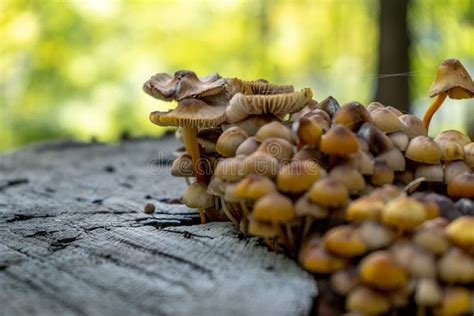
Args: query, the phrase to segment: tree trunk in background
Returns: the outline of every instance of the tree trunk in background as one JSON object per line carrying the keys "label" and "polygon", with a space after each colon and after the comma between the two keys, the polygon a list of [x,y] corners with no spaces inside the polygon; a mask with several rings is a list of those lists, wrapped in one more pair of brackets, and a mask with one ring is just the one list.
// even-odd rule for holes
{"label": "tree trunk in background", "polygon": [[[386,105],[391,105],[396,107],[405,113],[409,113],[409,92],[408,77],[405,73],[409,72],[409,56],[408,52],[410,41],[408,33],[407,18],[407,11],[409,0],[380,0],[379,28],[379,44],[378,75],[377,88],[375,100],[381,102]],[[385,76],[387,75],[394,75],[396,76]],[[398,76],[396,74],[403,74]]]}

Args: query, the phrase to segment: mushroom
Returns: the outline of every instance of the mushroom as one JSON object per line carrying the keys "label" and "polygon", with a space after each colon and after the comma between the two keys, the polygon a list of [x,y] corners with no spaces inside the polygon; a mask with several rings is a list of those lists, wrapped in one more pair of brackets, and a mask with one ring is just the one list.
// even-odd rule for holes
{"label": "mushroom", "polygon": [[455,244],[463,248],[470,250],[474,250],[474,216],[470,216],[466,215],[467,216],[462,216],[456,219],[449,224],[446,229],[446,233],[450,241]]}
{"label": "mushroom", "polygon": [[444,253],[438,262],[438,272],[440,279],[448,283],[455,284],[453,283],[470,284],[474,282],[474,258],[459,248],[453,247]]}
{"label": "mushroom", "polygon": [[379,129],[373,125],[369,123],[364,123],[361,127],[357,133],[357,136],[364,140],[368,143],[370,150],[375,155],[383,153],[388,150],[394,147],[393,143],[391,141],[388,136]]}
{"label": "mushroom", "polygon": [[471,139],[468,136],[461,132],[457,130],[454,130],[450,129],[452,130],[447,130],[443,131],[436,135],[435,140],[451,140],[456,141],[462,145],[463,146],[467,145],[467,144],[471,143]]}
{"label": "mushroom", "polygon": [[321,169],[317,163],[311,160],[306,160],[302,161],[296,160],[282,167],[279,171],[277,177],[277,185],[280,191],[287,193],[301,193],[307,190],[321,175]]}
{"label": "mushroom", "polygon": [[474,173],[474,142],[472,142],[464,146],[464,160],[466,163],[471,169]]}
{"label": "mushroom", "polygon": [[434,254],[439,255],[443,254],[449,246],[449,243],[445,232],[445,228],[448,222],[445,218],[440,217],[438,218],[432,219],[425,222],[417,228],[413,237],[414,243],[428,250]]}
{"label": "mushroom", "polygon": [[412,276],[418,278],[436,278],[436,267],[434,255],[431,253],[413,243],[403,240],[397,242],[392,246],[390,250],[394,257],[397,263],[405,269]]}
{"label": "mushroom", "polygon": [[434,310],[434,315],[462,315],[467,314],[471,312],[472,297],[471,291],[465,288],[461,287],[446,287],[443,292],[443,296],[441,301],[441,305]]}
{"label": "mushroom", "polygon": [[387,108],[381,108],[374,110],[371,114],[372,120],[374,125],[384,132],[389,133],[402,130],[403,128],[403,124],[394,113]]}
{"label": "mushroom", "polygon": [[382,200],[375,197],[366,195],[359,198],[351,202],[346,209],[345,218],[349,221],[378,220],[380,217],[385,204]]}
{"label": "mushroom", "polygon": [[286,85],[272,84],[267,81],[262,79],[251,81],[242,80],[237,78],[231,78],[227,79],[227,88],[229,93],[234,94],[239,92],[248,95],[270,95],[275,94],[290,93],[295,91],[292,85]]}
{"label": "mushroom", "polygon": [[426,212],[424,206],[419,202],[413,198],[402,196],[389,202],[383,210],[382,215],[382,219],[385,224],[391,226],[396,227],[401,233],[405,230],[411,231],[423,222],[426,218]]}
{"label": "mushroom", "polygon": [[474,198],[474,174],[469,172],[465,172],[458,175],[451,180],[448,184],[447,191],[449,196],[454,197]]}
{"label": "mushroom", "polygon": [[369,254],[362,259],[359,265],[361,278],[362,282],[381,290],[392,290],[403,287],[408,280],[408,273],[397,263],[392,255],[389,251],[379,250]]}
{"label": "mushroom", "polygon": [[319,145],[323,131],[323,128],[311,117],[303,117],[298,120],[298,127],[296,133],[298,140],[298,148],[305,144],[311,145],[317,147]]}
{"label": "mushroom", "polygon": [[429,137],[425,136],[417,136],[411,140],[406,150],[405,155],[408,159],[418,162],[428,164],[439,164],[441,159],[442,153],[440,148],[438,144],[434,140]]}
{"label": "mushroom", "polygon": [[179,101],[178,105],[175,109],[168,112],[163,112],[155,111],[150,114],[150,121],[161,126],[178,126],[182,128],[183,141],[187,152],[192,157],[194,172],[198,182],[207,183],[207,176],[202,168],[203,160],[201,158],[199,146],[197,140],[197,129],[200,127],[208,127],[217,126],[225,121],[225,104],[212,106],[199,99],[190,98]]}
{"label": "mushroom", "polygon": [[405,158],[402,153],[398,148],[394,147],[390,149],[379,155],[375,157],[375,162],[385,162],[388,167],[395,171],[404,171],[406,166],[406,163]]}
{"label": "mushroom", "polygon": [[364,178],[360,172],[356,169],[349,165],[344,164],[340,164],[333,167],[329,173],[329,177],[337,180],[344,184],[350,193],[359,193],[365,190],[366,184]]}
{"label": "mushroom", "polygon": [[259,175],[248,175],[243,179],[239,182],[236,188],[235,193],[237,197],[249,200],[254,201],[270,193],[278,191],[273,181],[266,177]]}
{"label": "mushroom", "polygon": [[280,163],[288,163],[294,154],[294,150],[292,145],[286,140],[282,138],[270,137],[264,140],[258,147],[257,152],[265,153],[273,157]]}
{"label": "mushroom", "polygon": [[314,273],[325,274],[329,274],[341,269],[347,266],[347,261],[328,252],[321,243],[320,239],[315,236],[311,236],[304,242],[298,256],[300,264],[308,271]]}
{"label": "mushroom", "polygon": [[357,227],[357,231],[365,245],[368,250],[371,251],[389,246],[393,241],[395,237],[393,231],[384,225],[378,222],[371,220],[365,220]]}
{"label": "mushroom", "polygon": [[340,106],[337,100],[331,96],[329,96],[317,104],[316,108],[322,110],[327,113],[330,117],[332,117],[339,111],[340,107]]}
{"label": "mushroom", "polygon": [[367,250],[366,246],[363,241],[357,230],[353,227],[349,225],[343,225],[334,227],[329,230],[323,235],[322,240],[326,249],[335,254],[342,257],[350,258],[358,256],[364,254]]}
{"label": "mushroom", "polygon": [[271,155],[265,152],[257,151],[248,156],[244,158],[243,163],[243,174],[245,175],[254,174],[266,176],[271,178],[275,178],[278,172],[279,168],[279,164],[278,160]]}
{"label": "mushroom", "polygon": [[270,114],[265,115],[252,115],[248,117],[241,121],[233,123],[234,124],[228,123],[223,123],[222,128],[224,131],[232,127],[236,126],[241,128],[250,136],[254,136],[260,127],[274,121],[280,121],[280,119]]}
{"label": "mushroom", "polygon": [[341,295],[346,295],[356,287],[360,284],[360,280],[358,272],[354,267],[349,267],[344,269],[337,271],[331,275],[330,280],[330,284],[331,288]]}
{"label": "mushroom", "polygon": [[346,309],[350,311],[359,312],[364,314],[362,315],[375,315],[384,314],[389,311],[390,307],[390,303],[385,295],[365,286],[358,286],[350,292],[346,300]]}
{"label": "mushroom", "polygon": [[207,193],[207,186],[201,183],[197,182],[188,186],[184,192],[182,197],[183,203],[187,206],[191,208],[197,208],[201,211],[199,212],[201,219],[201,223],[206,223],[204,212],[205,209],[214,205],[214,197]]}
{"label": "mushroom", "polygon": [[249,155],[257,150],[260,144],[256,139],[254,136],[252,136],[243,141],[237,148],[235,154],[238,155]]}
{"label": "mushroom", "polygon": [[355,168],[363,175],[371,175],[373,174],[374,164],[373,156],[369,153],[363,150],[359,149],[357,152],[352,154],[348,156],[346,161],[344,162],[349,165],[350,165]]}
{"label": "mushroom", "polygon": [[405,151],[408,146],[409,142],[409,138],[407,134],[403,131],[396,131],[388,134],[387,135],[395,146],[396,147],[401,151]]}
{"label": "mushroom", "polygon": [[247,133],[241,128],[236,126],[237,127],[232,127],[224,131],[219,137],[216,144],[216,149],[218,153],[225,157],[232,157],[236,155],[236,151],[240,144],[244,142],[248,137]]}
{"label": "mushroom", "polygon": [[422,308],[426,306],[433,306],[437,305],[441,302],[442,296],[442,291],[440,286],[436,280],[432,278],[425,278],[418,281],[416,286],[415,295],[415,301],[418,306]]}
{"label": "mushroom", "polygon": [[456,176],[465,172],[470,172],[470,168],[469,167],[464,161],[460,160],[456,161],[452,161],[446,164],[444,170],[444,183],[447,184],[451,182]]}
{"label": "mushroom", "polygon": [[316,203],[322,206],[336,208],[345,205],[349,199],[349,193],[347,189],[340,181],[330,178],[324,178],[315,182],[311,187],[308,192],[308,197],[311,202]]}
{"label": "mushroom", "polygon": [[385,108],[385,107],[382,103],[378,102],[372,102],[368,104],[367,109],[368,112],[371,113],[378,109]]}
{"label": "mushroom", "polygon": [[143,86],[144,91],[155,98],[166,101],[176,100],[179,101],[188,98],[199,98],[217,94],[223,91],[226,83],[225,79],[221,78],[218,74],[213,74],[200,78],[192,71],[186,70],[176,71],[173,77],[166,73],[159,73],[150,78]]}
{"label": "mushroom", "polygon": [[424,181],[431,182],[443,182],[444,178],[444,173],[443,168],[441,164],[420,164],[416,169],[414,177],[415,179],[424,178]]}
{"label": "mushroom", "polygon": [[452,58],[443,61],[439,67],[429,92],[430,97],[437,97],[428,108],[423,117],[423,123],[428,131],[431,119],[434,114],[442,104],[446,97],[448,96],[453,99],[461,99],[472,98],[474,95],[474,84],[469,74],[459,60]]}
{"label": "mushroom", "polygon": [[340,156],[346,156],[353,153],[357,152],[358,148],[358,142],[356,137],[354,133],[352,133],[350,129],[343,125],[337,124],[333,124],[327,133],[322,136],[320,146],[320,150],[324,153],[329,155]]}
{"label": "mushroom", "polygon": [[373,172],[370,178],[372,183],[373,184],[377,186],[387,185],[388,184],[392,184],[394,180],[395,176],[394,170],[387,166],[387,163],[384,161],[375,161],[374,163]]}
{"label": "mushroom", "polygon": [[401,116],[400,115],[399,120],[403,123],[404,127],[404,131],[408,136],[411,139],[418,136],[425,136],[427,135],[427,131],[423,123],[419,118],[414,115],[410,114],[405,114]]}
{"label": "mushroom", "polygon": [[357,102],[350,102],[341,107],[335,114],[333,118],[334,123],[343,125],[347,127],[353,131],[357,131],[361,126],[362,124],[367,123],[373,122],[371,116],[368,112],[363,105]]}
{"label": "mushroom", "polygon": [[280,138],[285,140],[289,142],[289,143],[293,143],[293,136],[290,129],[282,123],[277,121],[273,121],[260,127],[260,128],[255,135],[257,141],[263,142],[266,139],[271,137],[274,138]]}
{"label": "mushroom", "polygon": [[235,157],[224,159],[219,160],[214,170],[214,176],[222,180],[232,182],[237,181],[243,178],[247,174],[244,168],[244,160],[248,157],[241,155]]}
{"label": "mushroom", "polygon": [[441,160],[445,161],[449,161],[460,160],[464,159],[464,154],[463,145],[459,142],[455,140],[451,139],[443,138],[439,138],[441,139],[435,139],[435,141],[439,146],[441,150],[442,154]]}
{"label": "mushroom", "polygon": [[171,174],[176,177],[183,177],[185,178],[188,185],[190,184],[189,181],[189,177],[190,177],[194,176],[192,160],[189,154],[182,154],[173,161],[171,168]]}
{"label": "mushroom", "polygon": [[278,116],[276,117],[297,112],[303,108],[312,98],[312,93],[311,89],[307,88],[297,92],[293,92],[280,94],[262,95],[246,95],[242,93],[236,93],[229,102],[226,112],[226,117],[228,122],[232,123],[240,121],[251,115],[257,115],[269,113]]}

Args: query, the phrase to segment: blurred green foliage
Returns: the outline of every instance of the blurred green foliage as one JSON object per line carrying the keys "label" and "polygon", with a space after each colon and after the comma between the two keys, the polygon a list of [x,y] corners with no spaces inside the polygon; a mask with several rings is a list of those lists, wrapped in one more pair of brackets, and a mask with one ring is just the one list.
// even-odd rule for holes
{"label": "blurred green foliage", "polygon": [[[354,100],[369,103],[375,91],[378,31],[377,21],[379,4],[377,0],[268,1],[205,0],[158,1],[82,0],[55,1],[1,0],[0,5],[0,57],[1,63],[0,92],[0,151],[38,140],[69,137],[85,139],[95,136],[102,140],[115,140],[124,129],[135,136],[147,134],[157,135],[164,130],[150,124],[147,118],[150,111],[174,106],[153,99],[141,91],[142,83],[156,72],[173,72],[179,69],[191,69],[202,75],[216,71],[225,76],[235,76],[247,79],[265,78],[277,83],[293,83],[297,88],[312,87],[316,100],[332,94],[342,103]],[[410,28],[412,35],[411,61],[413,70],[410,74],[414,109],[422,109],[430,102],[427,93],[438,64],[446,57],[460,58],[471,73],[474,68],[474,0],[412,0],[410,10]],[[434,119],[434,129],[463,126],[469,102],[457,102]]]}

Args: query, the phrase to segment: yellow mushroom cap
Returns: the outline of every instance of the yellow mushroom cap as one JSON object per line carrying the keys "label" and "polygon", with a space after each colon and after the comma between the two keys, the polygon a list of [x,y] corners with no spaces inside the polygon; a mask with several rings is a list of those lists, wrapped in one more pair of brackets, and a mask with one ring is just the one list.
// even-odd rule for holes
{"label": "yellow mushroom cap", "polygon": [[366,247],[360,236],[355,228],[349,225],[343,225],[332,228],[323,235],[323,242],[326,249],[335,254],[339,256],[349,258],[361,255],[367,251]]}
{"label": "yellow mushroom cap", "polygon": [[438,144],[434,140],[429,137],[425,136],[417,136],[411,140],[406,150],[405,155],[408,159],[418,162],[429,164],[439,164],[441,159],[442,153],[440,148]]}
{"label": "yellow mushroom cap", "polygon": [[323,246],[318,238],[311,237],[304,242],[298,256],[300,264],[307,270],[313,273],[327,274],[332,273],[338,270],[343,268],[347,265],[347,261],[345,259],[335,256],[327,251]]}
{"label": "yellow mushroom cap", "polygon": [[367,105],[367,110],[370,114],[371,113],[376,110],[378,109],[385,108],[385,107],[382,103],[378,102],[374,101],[376,102],[372,102]]}
{"label": "yellow mushroom cap", "polygon": [[240,198],[245,199],[252,200],[256,200],[272,192],[276,192],[277,190],[275,185],[273,181],[266,177],[259,175],[248,175],[243,179],[239,182],[235,190],[235,195]]}
{"label": "yellow mushroom cap", "polygon": [[329,173],[329,177],[337,180],[344,184],[350,193],[354,193],[361,192],[366,189],[366,184],[364,178],[360,172],[356,169],[349,165],[341,164],[334,167]]}
{"label": "yellow mushroom cap", "polygon": [[387,133],[398,131],[403,129],[404,125],[402,123],[394,113],[390,110],[386,108],[377,109],[371,113],[372,120],[375,126],[376,126],[381,130]]}
{"label": "yellow mushroom cap", "polygon": [[262,221],[270,222],[283,223],[289,222],[295,219],[296,215],[294,209],[293,203],[290,199],[285,196],[281,194],[276,192],[272,192],[264,196],[257,200],[254,206],[253,210],[252,215],[255,220]]}
{"label": "yellow mushroom cap", "polygon": [[242,128],[238,127],[231,127],[223,132],[219,137],[216,144],[216,149],[218,153],[225,157],[231,157],[235,156],[238,146],[248,138],[247,134]]}
{"label": "yellow mushroom cap", "polygon": [[272,224],[255,220],[251,216],[250,219],[248,227],[248,233],[251,235],[258,236],[266,238],[271,238],[276,236],[277,232]]}
{"label": "yellow mushroom cap", "polygon": [[299,125],[296,132],[299,141],[303,144],[307,144],[315,146],[318,146],[320,142],[322,133],[323,133],[323,128],[311,117],[303,117],[298,121]]}
{"label": "yellow mushroom cap", "polygon": [[277,185],[280,191],[284,192],[293,193],[300,193],[306,191],[321,175],[321,170],[318,164],[311,160],[304,160],[302,161],[296,160],[282,167],[278,173],[277,178]]}
{"label": "yellow mushroom cap", "polygon": [[467,216],[462,216],[456,219],[449,224],[446,229],[446,233],[451,242],[463,248],[474,248],[474,216],[470,216],[466,215]]}
{"label": "yellow mushroom cap", "polygon": [[454,58],[450,58],[443,61],[438,68],[435,78],[429,91],[430,98],[433,97],[443,92],[447,92],[450,98],[457,99],[471,98],[474,94],[474,84],[469,74],[460,61]]}
{"label": "yellow mushroom cap", "polygon": [[392,230],[386,226],[376,221],[370,220],[365,220],[357,227],[357,231],[365,245],[369,251],[386,247],[392,243],[394,239],[394,234]]}
{"label": "yellow mushroom cap", "polygon": [[358,143],[356,135],[349,130],[346,126],[337,124],[333,124],[329,131],[323,135],[321,141],[320,146],[320,150],[325,153],[329,155],[333,155],[346,156],[352,153],[357,152],[358,148]]}
{"label": "yellow mushroom cap", "polygon": [[257,151],[248,156],[244,158],[243,163],[243,174],[245,175],[254,174],[266,176],[272,178],[276,177],[279,169],[279,164],[277,159],[270,155],[264,152]]}
{"label": "yellow mushroom cap", "polygon": [[335,114],[333,119],[334,123],[344,125],[353,131],[357,131],[361,125],[368,122],[372,122],[371,116],[368,112],[363,105],[357,102],[350,102],[341,107]]}
{"label": "yellow mushroom cap", "polygon": [[325,178],[319,180],[312,185],[308,192],[308,197],[311,202],[327,207],[337,207],[345,205],[349,199],[349,193],[346,187],[339,181],[334,179],[329,178]]}
{"label": "yellow mushroom cap", "polygon": [[363,196],[351,202],[347,207],[345,216],[348,221],[378,220],[380,217],[385,204],[381,199],[376,198],[372,196]]}
{"label": "yellow mushroom cap", "polygon": [[412,230],[422,223],[427,218],[425,209],[422,203],[419,202],[413,198],[407,197],[402,196],[389,202],[384,209],[382,213],[382,218],[383,222],[387,225],[396,227],[403,230]]}
{"label": "yellow mushroom cap", "polygon": [[244,164],[244,160],[245,156],[235,156],[237,157],[228,158],[220,160],[214,170],[214,176],[226,181],[236,181],[242,179],[245,175]]}
{"label": "yellow mushroom cap", "polygon": [[453,178],[451,182],[448,183],[448,195],[452,197],[474,198],[474,174],[469,172],[465,172],[460,174]]}
{"label": "yellow mushroom cap", "polygon": [[376,315],[383,314],[389,311],[390,307],[390,303],[388,299],[385,295],[365,286],[359,286],[352,290],[349,294],[346,300],[346,306],[347,310],[357,312],[363,313],[363,315]]}
{"label": "yellow mushroom cap", "polygon": [[370,196],[381,200],[385,202],[386,203],[399,197],[402,193],[402,189],[394,185],[388,184],[387,184],[373,190],[369,195]]}
{"label": "yellow mushroom cap", "polygon": [[471,299],[472,293],[468,289],[461,287],[449,287],[444,290],[442,299],[440,307],[435,309],[435,315],[462,315],[471,312],[472,298]]}
{"label": "yellow mushroom cap", "polygon": [[380,250],[371,253],[362,259],[359,265],[360,269],[361,280],[365,283],[381,290],[392,290],[400,288],[406,284],[407,280],[407,272],[400,266],[396,262],[390,252]]}
{"label": "yellow mushroom cap", "polygon": [[372,183],[373,184],[377,186],[392,184],[394,180],[395,176],[394,170],[392,168],[388,167],[386,162],[384,161],[375,161],[374,163],[373,172],[370,178]]}

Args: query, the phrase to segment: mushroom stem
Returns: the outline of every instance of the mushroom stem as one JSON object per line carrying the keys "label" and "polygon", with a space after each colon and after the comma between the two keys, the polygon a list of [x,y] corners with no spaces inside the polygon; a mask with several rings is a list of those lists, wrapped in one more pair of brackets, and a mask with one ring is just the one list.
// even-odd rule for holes
{"label": "mushroom stem", "polygon": [[428,108],[425,112],[423,118],[423,123],[426,129],[426,131],[428,131],[430,123],[431,120],[434,114],[440,107],[444,101],[447,96],[447,92],[441,92]]}
{"label": "mushroom stem", "polygon": [[200,217],[201,223],[202,224],[206,224],[206,219],[204,211],[202,208],[198,208],[198,212]]}
{"label": "mushroom stem", "polygon": [[185,181],[188,186],[191,184],[191,183],[188,177],[185,177]]}
{"label": "mushroom stem", "polygon": [[227,206],[227,204],[223,198],[224,197],[219,198],[221,199],[222,209],[231,222],[237,227],[239,227],[239,224],[235,218],[231,215],[230,211]]}
{"label": "mushroom stem", "polygon": [[192,158],[193,168],[194,173],[198,182],[207,184],[207,180],[205,174],[204,176],[203,171],[200,167],[200,153],[199,146],[197,140],[197,129],[193,127],[186,126],[182,128],[182,132],[184,145],[186,150],[191,157]]}
{"label": "mushroom stem", "polygon": [[242,208],[243,214],[242,216],[246,219],[249,214],[250,213],[248,208],[244,201],[240,201],[241,208]]}

